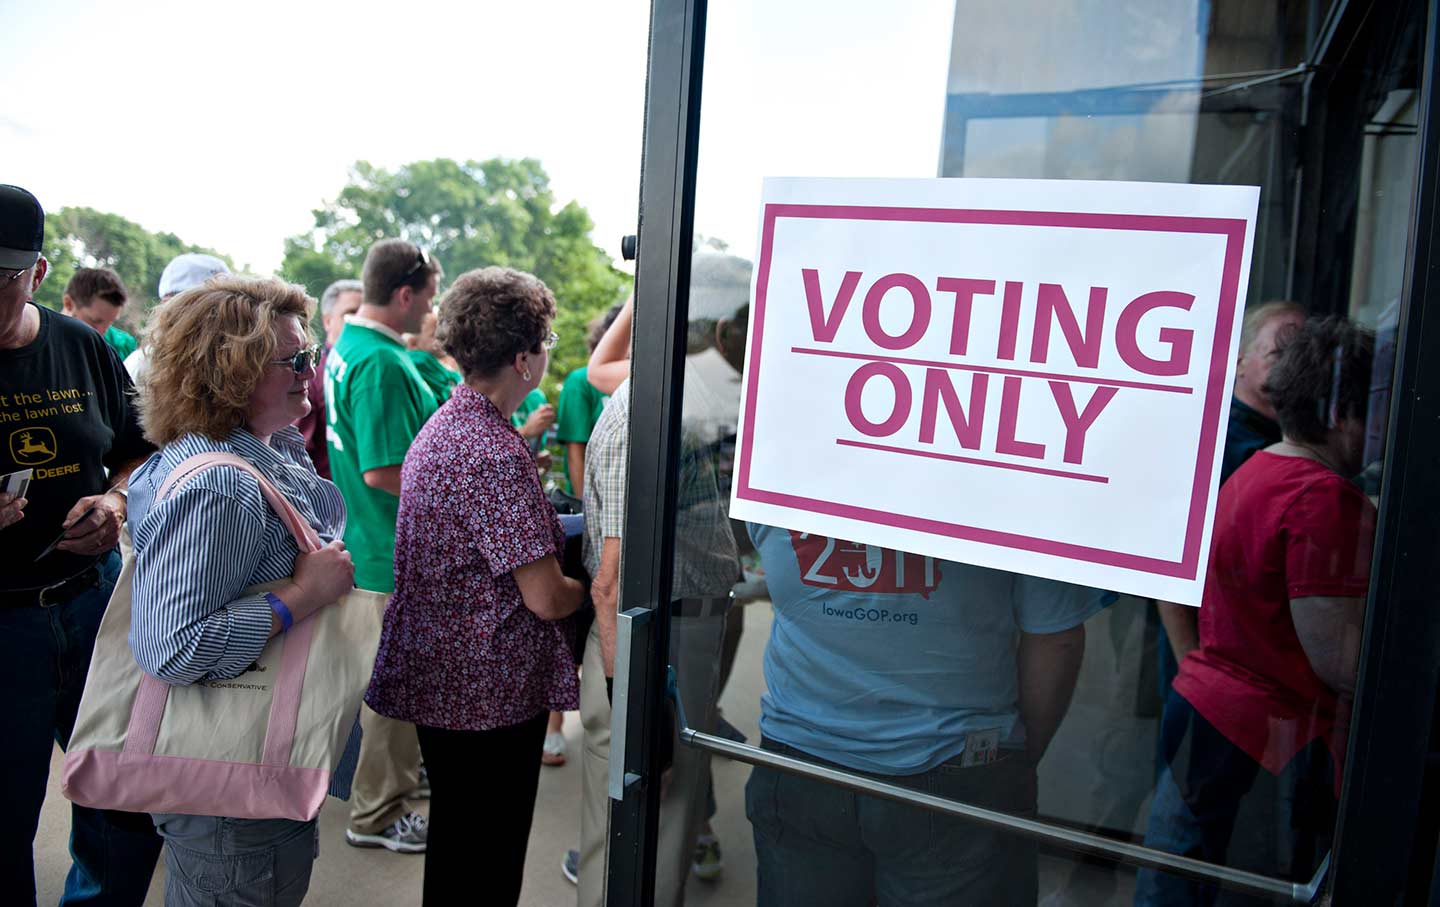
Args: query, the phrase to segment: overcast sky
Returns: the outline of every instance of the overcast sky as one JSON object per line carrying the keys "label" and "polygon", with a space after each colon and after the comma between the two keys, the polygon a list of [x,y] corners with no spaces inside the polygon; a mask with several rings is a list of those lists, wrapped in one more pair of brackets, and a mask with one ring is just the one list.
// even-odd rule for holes
{"label": "overcast sky", "polygon": [[[226,252],[261,273],[278,267],[284,238],[312,226],[311,210],[337,194],[357,158],[388,167],[428,158],[536,157],[546,167],[559,202],[576,199],[592,213],[596,242],[618,260],[620,236],[636,229],[649,5],[641,0],[601,3],[566,0],[508,3],[418,0],[396,3],[253,0],[247,3],[0,0],[8,51],[0,91],[0,181],[27,186],[50,211],[73,204],[97,208]],[[711,4],[696,229],[749,256],[757,227],[760,179],[768,175],[935,176],[954,0],[920,0],[895,7],[858,0],[775,4],[739,0]]]}

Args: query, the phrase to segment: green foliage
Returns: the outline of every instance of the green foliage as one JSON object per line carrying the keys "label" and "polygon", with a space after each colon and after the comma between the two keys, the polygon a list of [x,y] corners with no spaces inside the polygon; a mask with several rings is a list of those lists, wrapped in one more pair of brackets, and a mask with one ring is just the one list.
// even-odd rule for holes
{"label": "green foliage", "polygon": [[36,301],[55,310],[60,310],[65,287],[77,269],[83,267],[104,267],[116,271],[125,283],[131,299],[121,319],[122,325],[133,332],[144,321],[144,315],[158,300],[159,278],[166,264],[177,255],[188,252],[199,252],[215,255],[234,267],[229,257],[209,249],[185,243],[172,233],[152,233],[122,216],[83,207],[66,207],[46,215],[44,254],[49,262],[48,276],[35,296]]}
{"label": "green foliage", "polygon": [[390,170],[360,160],[352,167],[348,183],[334,200],[314,211],[315,225],[310,232],[286,239],[281,276],[303,285],[316,299],[335,278],[359,277],[366,251],[375,241],[396,236],[419,244],[440,261],[447,279],[476,268],[499,264],[529,272],[543,280],[556,296],[559,311],[554,328],[560,336],[543,388],[555,403],[560,380],[588,359],[584,325],[624,297],[632,278],[612,266],[607,255],[588,238],[594,225],[585,209],[574,201],[559,207],[540,163],[533,159],[511,160],[497,158],[481,162],[444,159],[416,162]]}

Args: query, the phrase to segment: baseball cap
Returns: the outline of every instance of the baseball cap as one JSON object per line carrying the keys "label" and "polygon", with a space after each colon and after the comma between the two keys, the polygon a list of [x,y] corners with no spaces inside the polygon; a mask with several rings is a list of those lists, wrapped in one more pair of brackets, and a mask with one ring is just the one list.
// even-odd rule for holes
{"label": "baseball cap", "polygon": [[35,264],[43,248],[44,228],[44,212],[38,200],[25,189],[10,184],[0,184],[0,268],[15,270],[26,269]]}
{"label": "baseball cap", "polygon": [[200,285],[216,274],[229,274],[230,270],[223,261],[214,256],[198,253],[184,253],[171,260],[164,269],[160,278],[158,292],[162,299]]}
{"label": "baseball cap", "polygon": [[694,255],[691,262],[691,275],[689,299],[689,320],[721,320],[733,318],[737,311],[749,303],[752,266],[748,260],[729,254],[702,252]]}

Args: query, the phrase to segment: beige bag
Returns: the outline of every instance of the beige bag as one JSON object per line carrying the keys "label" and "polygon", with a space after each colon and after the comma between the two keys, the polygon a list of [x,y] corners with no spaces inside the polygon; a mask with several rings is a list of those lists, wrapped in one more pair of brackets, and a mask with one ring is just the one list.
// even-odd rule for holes
{"label": "beige bag", "polygon": [[[127,558],[100,626],[75,726],[64,762],[63,792],[74,803],[94,808],[248,818],[314,819],[319,811],[350,734],[373,668],[386,596],[356,589],[268,642],[256,664],[238,677],[173,687],[143,672],[130,649],[132,558]],[[321,548],[320,538],[283,495],[248,462],[234,455],[214,453],[188,458],[172,472],[159,493],[160,500],[201,471],[216,467],[239,468],[251,474],[304,553]],[[257,593],[281,585],[277,583],[246,590]]]}

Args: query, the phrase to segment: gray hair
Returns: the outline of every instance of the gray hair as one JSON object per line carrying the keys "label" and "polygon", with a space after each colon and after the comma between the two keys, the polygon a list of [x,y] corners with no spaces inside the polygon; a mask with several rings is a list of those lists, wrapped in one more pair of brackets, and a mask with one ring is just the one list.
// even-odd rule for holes
{"label": "gray hair", "polygon": [[1250,307],[1244,311],[1239,350],[1240,354],[1247,354],[1259,334],[1270,320],[1283,316],[1296,316],[1303,320],[1307,315],[1305,308],[1297,302],[1288,300],[1277,300]]}
{"label": "gray hair", "polygon": [[342,279],[332,282],[325,290],[321,299],[321,315],[328,315],[334,308],[340,294],[347,292],[358,292],[363,294],[363,283],[357,279]]}

